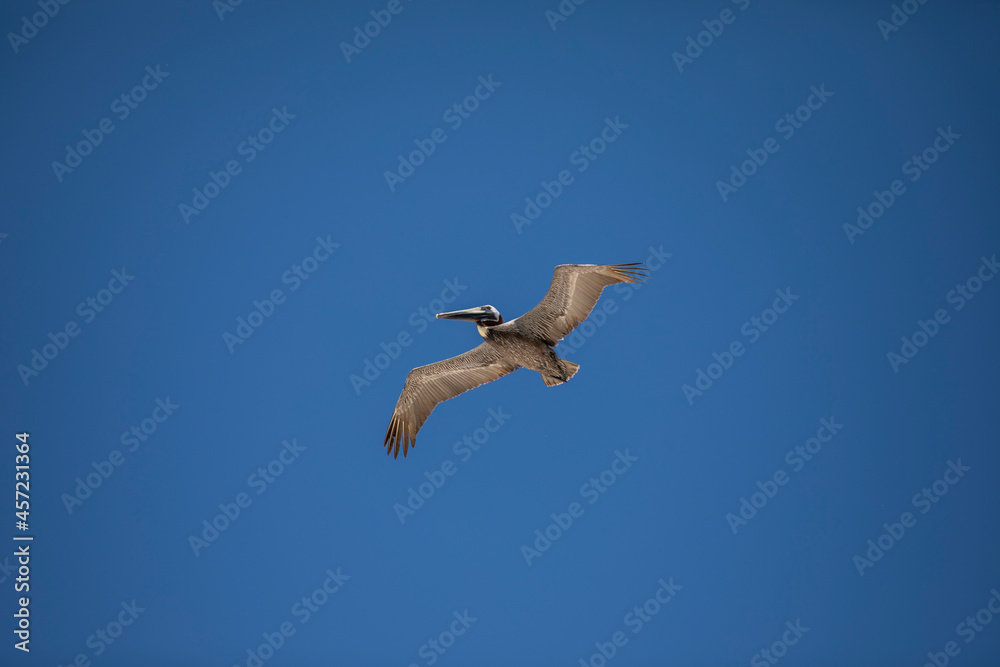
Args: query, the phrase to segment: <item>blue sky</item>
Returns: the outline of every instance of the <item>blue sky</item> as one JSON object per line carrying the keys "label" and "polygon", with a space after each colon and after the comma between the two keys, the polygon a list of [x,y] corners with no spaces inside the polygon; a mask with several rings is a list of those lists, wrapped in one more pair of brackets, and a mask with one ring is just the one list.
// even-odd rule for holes
{"label": "blue sky", "polygon": [[[997,100],[1000,13],[995,2],[864,3],[702,2],[667,9],[659,3],[280,3],[50,4],[18,0],[4,5],[1,253],[3,478],[13,487],[17,432],[30,433],[30,529],[18,531],[11,503],[0,581],[7,639],[0,662],[13,665],[502,665],[701,665],[988,664],[1000,658],[1000,544],[989,518],[997,504],[998,234]],[[525,369],[437,407],[406,460],[386,458],[381,442],[407,372],[478,345],[472,325],[432,319],[435,312],[492,303],[509,320],[541,300],[557,264],[641,262],[652,270],[645,286],[608,288],[591,319],[558,352],[582,367],[570,383],[552,389]],[[15,646],[16,535],[30,534],[30,655]]]}

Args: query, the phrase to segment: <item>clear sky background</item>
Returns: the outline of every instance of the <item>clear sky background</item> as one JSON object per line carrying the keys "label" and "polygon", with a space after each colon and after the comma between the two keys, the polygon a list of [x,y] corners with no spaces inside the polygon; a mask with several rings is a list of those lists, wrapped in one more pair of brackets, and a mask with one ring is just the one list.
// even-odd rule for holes
{"label": "clear sky background", "polygon": [[[4,665],[393,665],[766,665],[922,664],[988,665],[1000,659],[1000,545],[996,529],[1000,278],[997,102],[1000,11],[995,1],[911,3],[905,24],[889,2],[598,2],[552,2],[244,3],[68,3],[47,19],[38,3],[20,0],[3,4],[0,257],[2,481],[0,581]],[[542,299],[556,264],[639,262],[652,270],[641,290],[608,288],[587,326],[558,350],[582,368],[570,383],[552,389],[525,369],[438,407],[406,460],[385,457],[382,440],[407,371],[479,345],[474,326],[422,315],[491,303],[512,320]],[[35,536],[30,548],[30,655],[14,649],[15,534]],[[14,528],[15,433],[30,432],[30,528]],[[392,18],[367,44],[354,29]],[[856,229],[860,206],[877,217]]]}

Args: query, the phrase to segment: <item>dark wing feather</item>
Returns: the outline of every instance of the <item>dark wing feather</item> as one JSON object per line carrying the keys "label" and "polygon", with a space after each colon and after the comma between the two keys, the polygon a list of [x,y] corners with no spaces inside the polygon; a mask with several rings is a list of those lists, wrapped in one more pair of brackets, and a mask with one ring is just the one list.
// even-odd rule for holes
{"label": "dark wing feather", "polygon": [[394,411],[384,442],[388,454],[393,452],[397,458],[401,443],[405,457],[409,447],[415,446],[416,434],[437,405],[464,392],[497,379],[517,369],[517,365],[507,361],[495,347],[484,342],[480,346],[458,356],[435,363],[413,369],[408,375]]}
{"label": "dark wing feather", "polygon": [[612,265],[561,265],[556,267],[550,287],[545,297],[537,306],[512,322],[522,331],[540,337],[550,345],[555,345],[584,321],[593,309],[605,287],[621,282],[632,283],[641,282],[646,276],[646,270],[641,263]]}

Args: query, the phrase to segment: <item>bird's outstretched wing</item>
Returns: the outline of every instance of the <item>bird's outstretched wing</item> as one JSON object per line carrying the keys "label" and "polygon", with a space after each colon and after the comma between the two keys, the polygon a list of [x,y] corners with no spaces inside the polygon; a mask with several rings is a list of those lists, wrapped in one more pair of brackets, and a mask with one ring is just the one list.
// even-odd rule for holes
{"label": "bird's outstretched wing", "polygon": [[416,434],[437,405],[464,392],[497,379],[517,369],[517,365],[507,361],[495,347],[485,342],[476,348],[455,357],[413,369],[407,376],[403,390],[398,400],[385,437],[384,445],[387,449],[387,454],[393,453],[394,457],[398,457],[401,444],[405,458],[409,447],[415,446]]}
{"label": "bird's outstretched wing", "polygon": [[611,265],[560,265],[555,268],[553,278],[547,294],[538,305],[511,323],[524,332],[540,337],[550,345],[554,346],[586,319],[596,304],[604,288],[613,284],[642,282],[647,276],[647,270],[639,263]]}

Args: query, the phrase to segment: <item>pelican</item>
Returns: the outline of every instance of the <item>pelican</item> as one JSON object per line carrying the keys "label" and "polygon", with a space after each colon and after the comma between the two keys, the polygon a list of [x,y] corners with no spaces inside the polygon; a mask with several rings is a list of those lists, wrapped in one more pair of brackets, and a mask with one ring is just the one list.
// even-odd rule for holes
{"label": "pelican", "polygon": [[398,457],[401,444],[405,458],[409,448],[415,446],[416,434],[437,405],[462,393],[497,379],[521,367],[539,372],[546,386],[555,386],[566,382],[576,374],[580,365],[558,357],[553,347],[587,318],[595,306],[604,288],[612,284],[642,282],[649,274],[640,262],[614,265],[560,265],[556,267],[548,292],[539,304],[520,317],[505,323],[498,310],[491,305],[437,314],[436,318],[473,321],[484,342],[474,349],[452,358],[410,370],[395,408],[384,441],[388,454]]}

